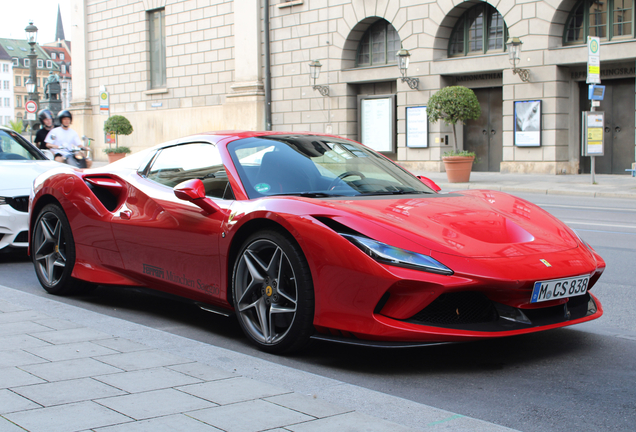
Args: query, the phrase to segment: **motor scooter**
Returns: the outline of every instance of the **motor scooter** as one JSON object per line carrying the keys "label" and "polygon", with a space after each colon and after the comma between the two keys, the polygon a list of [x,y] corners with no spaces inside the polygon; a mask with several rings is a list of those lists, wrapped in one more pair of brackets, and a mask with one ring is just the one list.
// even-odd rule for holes
{"label": "motor scooter", "polygon": [[[79,168],[87,168],[87,163],[86,159],[90,157],[90,150],[89,146],[92,139],[83,135],[82,140],[87,144],[83,147],[74,147],[70,150],[71,154],[70,156],[66,158],[65,163],[74,167]],[[41,150],[49,160],[54,160],[55,156],[51,150]]]}

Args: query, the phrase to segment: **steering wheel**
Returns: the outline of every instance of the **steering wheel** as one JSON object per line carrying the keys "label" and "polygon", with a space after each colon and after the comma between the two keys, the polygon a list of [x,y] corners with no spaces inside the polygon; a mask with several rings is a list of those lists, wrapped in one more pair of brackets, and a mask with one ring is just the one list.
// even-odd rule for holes
{"label": "steering wheel", "polygon": [[352,171],[347,171],[343,173],[338,176],[333,180],[331,182],[328,187],[328,191],[334,189],[339,182],[343,181],[344,178],[351,176],[357,176],[361,178],[359,179],[365,179],[366,177],[364,174],[358,171]]}

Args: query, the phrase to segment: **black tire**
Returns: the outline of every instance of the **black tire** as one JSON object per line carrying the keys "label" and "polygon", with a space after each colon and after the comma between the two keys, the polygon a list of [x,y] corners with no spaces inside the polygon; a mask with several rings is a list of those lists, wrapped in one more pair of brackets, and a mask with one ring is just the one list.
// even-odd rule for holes
{"label": "black tire", "polygon": [[44,289],[51,294],[58,295],[67,295],[89,290],[95,286],[88,283],[71,277],[75,261],[75,245],[69,222],[63,210],[57,204],[49,204],[40,211],[34,226],[32,248],[31,252],[37,278]]}
{"label": "black tire", "polygon": [[309,266],[300,248],[290,235],[282,231],[274,230],[264,230],[252,234],[243,244],[234,266],[232,281],[232,293],[234,305],[240,326],[250,341],[263,351],[279,354],[288,353],[302,349],[308,344],[313,333],[314,303],[314,290]]}

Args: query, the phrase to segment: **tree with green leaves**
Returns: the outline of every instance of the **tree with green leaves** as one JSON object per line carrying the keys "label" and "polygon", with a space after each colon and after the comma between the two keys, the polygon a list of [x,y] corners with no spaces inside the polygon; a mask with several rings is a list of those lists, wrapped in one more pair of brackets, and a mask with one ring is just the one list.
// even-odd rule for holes
{"label": "tree with green leaves", "polygon": [[481,114],[481,108],[475,93],[471,89],[461,86],[450,86],[441,89],[434,94],[429,100],[428,107],[428,119],[430,123],[435,123],[440,120],[453,128],[453,153],[457,153],[457,143],[456,124],[460,121],[463,125],[466,120],[474,120],[479,118]]}
{"label": "tree with green leaves", "polygon": [[6,125],[7,127],[20,134],[24,132],[24,125],[21,119],[16,119],[18,120],[10,120],[8,125]]}
{"label": "tree with green leaves", "polygon": [[116,146],[115,149],[111,149],[109,144],[109,148],[104,151],[110,153],[130,153],[130,149],[127,147],[118,147],[118,135],[129,135],[133,133],[133,128],[131,124],[127,118],[121,115],[115,115],[108,118],[104,125],[104,133],[115,134],[115,142]]}

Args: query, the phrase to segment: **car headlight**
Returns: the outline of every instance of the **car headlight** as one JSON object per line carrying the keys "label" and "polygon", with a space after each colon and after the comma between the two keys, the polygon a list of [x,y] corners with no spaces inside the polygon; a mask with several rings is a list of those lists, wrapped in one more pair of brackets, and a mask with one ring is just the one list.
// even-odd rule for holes
{"label": "car headlight", "polygon": [[0,205],[7,204],[5,197],[0,196]]}
{"label": "car headlight", "polygon": [[399,248],[361,236],[342,233],[340,235],[347,239],[376,261],[387,264],[404,267],[445,275],[453,275],[453,271],[430,256],[425,255]]}

